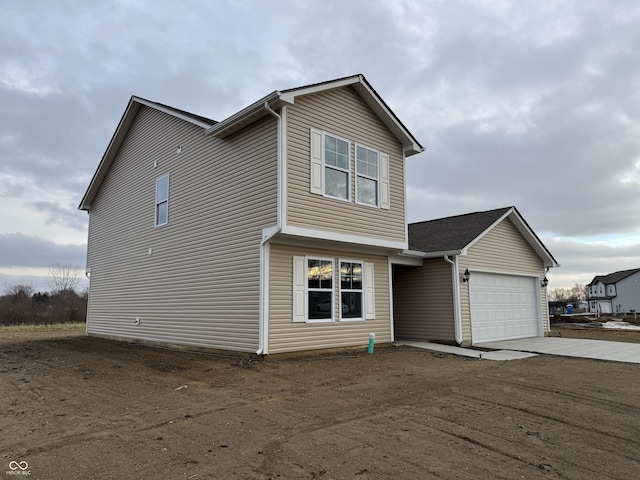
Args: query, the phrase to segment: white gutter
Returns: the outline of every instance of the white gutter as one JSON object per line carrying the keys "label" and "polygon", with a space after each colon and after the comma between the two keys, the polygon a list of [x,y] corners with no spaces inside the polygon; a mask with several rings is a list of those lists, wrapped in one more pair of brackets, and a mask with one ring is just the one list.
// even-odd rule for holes
{"label": "white gutter", "polygon": [[260,291],[259,314],[259,347],[255,354],[259,355],[268,354],[268,337],[269,317],[268,310],[269,304],[268,300],[269,294],[269,241],[282,230],[281,216],[282,200],[282,177],[283,173],[282,164],[283,157],[282,152],[281,117],[265,101],[264,106],[265,110],[277,119],[277,187],[278,191],[277,196],[277,225],[274,227],[263,229],[262,234],[262,239],[260,245]]}
{"label": "white gutter", "polygon": [[458,274],[458,257],[454,256],[453,262],[447,255],[443,256],[444,260],[452,265],[452,278],[454,313],[454,322],[455,340],[459,345],[462,344],[462,327],[460,294],[460,290]]}

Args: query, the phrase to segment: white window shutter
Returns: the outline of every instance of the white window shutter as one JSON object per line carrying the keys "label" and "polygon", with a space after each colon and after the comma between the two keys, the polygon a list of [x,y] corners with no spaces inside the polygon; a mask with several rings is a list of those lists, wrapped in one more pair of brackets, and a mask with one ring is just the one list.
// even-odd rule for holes
{"label": "white window shutter", "polygon": [[311,147],[310,164],[310,193],[323,195],[323,182],[322,159],[322,133],[319,129],[310,128],[310,143]]}
{"label": "white window shutter", "polygon": [[389,156],[381,152],[380,155],[380,208],[385,209],[390,209],[390,191],[389,168]]}
{"label": "white window shutter", "polygon": [[305,256],[293,256],[293,322],[306,322],[305,307],[306,274],[305,261]]}
{"label": "white window shutter", "polygon": [[374,279],[374,263],[370,262],[364,262],[364,275],[365,297],[365,319],[375,319],[375,302]]}

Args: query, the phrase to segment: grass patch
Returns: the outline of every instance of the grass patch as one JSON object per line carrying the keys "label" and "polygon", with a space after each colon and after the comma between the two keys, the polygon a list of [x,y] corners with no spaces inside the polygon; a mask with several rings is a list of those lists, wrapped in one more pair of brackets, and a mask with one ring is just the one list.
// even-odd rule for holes
{"label": "grass patch", "polygon": [[84,323],[67,323],[61,324],[39,325],[27,325],[29,324],[6,326],[0,326],[0,334],[36,333],[77,333],[84,332],[86,328],[86,324]]}

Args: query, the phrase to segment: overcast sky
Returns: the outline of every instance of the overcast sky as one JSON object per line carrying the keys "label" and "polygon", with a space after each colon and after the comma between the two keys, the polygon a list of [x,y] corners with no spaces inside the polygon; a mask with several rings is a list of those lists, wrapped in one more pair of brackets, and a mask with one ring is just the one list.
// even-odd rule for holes
{"label": "overcast sky", "polygon": [[549,272],[550,289],[588,282],[596,275],[640,266],[640,4],[637,0],[399,1],[353,0],[277,1],[71,0],[1,0],[0,9],[0,288],[17,283],[31,283],[36,289],[47,288],[42,278],[53,263],[70,263],[84,270],[88,215],[76,209],[132,94],[221,121],[271,91],[362,73],[428,151],[408,159],[408,218],[410,222],[515,205],[562,266]]}

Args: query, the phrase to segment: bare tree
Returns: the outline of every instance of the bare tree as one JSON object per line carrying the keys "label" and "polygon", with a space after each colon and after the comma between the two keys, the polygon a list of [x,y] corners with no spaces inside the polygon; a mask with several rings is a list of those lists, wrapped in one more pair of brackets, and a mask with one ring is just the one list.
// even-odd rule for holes
{"label": "bare tree", "polygon": [[587,287],[583,284],[576,283],[570,290],[570,295],[574,298],[575,302],[585,300],[587,299]]}
{"label": "bare tree", "polygon": [[5,286],[4,292],[5,296],[12,297],[25,297],[30,298],[34,292],[33,286],[28,284],[16,284],[18,285]]}
{"label": "bare tree", "polygon": [[582,300],[586,300],[587,296],[587,289],[585,285],[576,283],[573,287],[569,288],[560,288],[554,289],[549,292],[549,301],[571,303],[576,304]]}
{"label": "bare tree", "polygon": [[33,311],[31,297],[33,291],[33,287],[29,285],[21,284],[20,285],[6,286],[4,292],[4,296],[0,297],[0,325],[11,325],[29,323],[33,317]]}
{"label": "bare tree", "polygon": [[550,290],[548,295],[549,301],[556,302],[567,302],[568,300],[568,290],[563,288],[555,288],[557,289],[552,289]]}
{"label": "bare tree", "polygon": [[57,264],[50,266],[48,276],[47,283],[53,294],[64,292],[74,292],[80,280],[79,269],[77,266],[73,266],[69,264]]}

